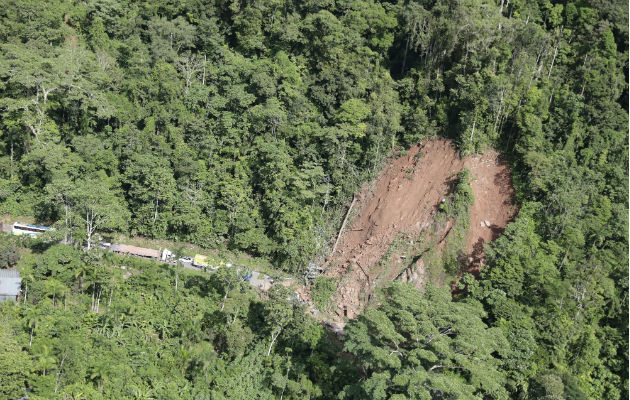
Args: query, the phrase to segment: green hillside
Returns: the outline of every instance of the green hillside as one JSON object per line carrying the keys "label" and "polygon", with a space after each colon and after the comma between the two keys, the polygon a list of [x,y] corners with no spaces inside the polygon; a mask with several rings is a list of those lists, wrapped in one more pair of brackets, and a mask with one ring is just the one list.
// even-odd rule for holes
{"label": "green hillside", "polygon": [[0,267],[19,268],[23,281],[19,303],[0,302],[0,399],[175,399],[628,399],[628,3],[614,0],[539,1],[511,0],[183,0],[0,0],[0,216],[26,216],[56,229],[57,240],[94,243],[99,235],[124,235],[190,243],[205,248],[250,254],[297,278],[328,256],[354,192],[377,175],[389,157],[429,136],[452,138],[463,156],[493,148],[508,158],[520,211],[499,239],[487,246],[487,263],[478,278],[465,275],[456,294],[429,286],[423,293],[399,282],[382,290],[380,305],[366,310],[346,327],[342,341],[311,318],[287,290],[277,284],[268,295],[258,295],[228,267],[212,275],[183,271],[168,266],[45,241],[0,237]]}

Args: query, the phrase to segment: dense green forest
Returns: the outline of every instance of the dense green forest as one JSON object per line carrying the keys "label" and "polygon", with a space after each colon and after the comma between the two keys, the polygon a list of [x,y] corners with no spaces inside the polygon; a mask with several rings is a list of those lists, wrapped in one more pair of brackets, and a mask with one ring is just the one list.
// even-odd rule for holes
{"label": "dense green forest", "polygon": [[306,399],[508,399],[628,399],[628,4],[612,0],[433,0],[417,1],[335,0],[137,0],[0,0],[0,215],[33,216],[38,222],[54,224],[63,239],[93,242],[94,235],[115,232],[189,242],[208,248],[228,248],[271,260],[276,267],[297,276],[328,253],[353,191],[378,173],[389,154],[429,136],[452,137],[463,155],[496,147],[509,159],[521,212],[487,251],[488,259],[480,277],[465,276],[454,299],[447,290],[429,287],[423,293],[399,283],[383,290],[379,303],[347,326],[343,343],[318,325],[282,287],[275,287],[264,302],[228,268],[211,275],[182,271],[177,287],[174,268],[60,245],[1,238],[0,263],[21,269],[24,293],[18,304],[0,304],[0,398],[42,399]]}

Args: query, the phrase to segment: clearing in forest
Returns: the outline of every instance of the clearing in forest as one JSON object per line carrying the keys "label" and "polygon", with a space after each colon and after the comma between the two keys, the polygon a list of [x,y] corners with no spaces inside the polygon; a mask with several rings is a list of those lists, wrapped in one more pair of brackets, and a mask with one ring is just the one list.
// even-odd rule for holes
{"label": "clearing in forest", "polygon": [[470,226],[463,236],[463,242],[457,245],[467,254],[458,258],[464,268],[476,273],[483,264],[483,244],[496,238],[517,212],[509,169],[498,153],[493,151],[461,159],[451,141],[444,139],[426,141],[408,150],[405,155],[394,160],[380,175],[371,187],[366,187],[358,197],[336,249],[323,266],[324,275],[338,279],[338,288],[335,294],[336,313],[339,318],[356,316],[369,300],[374,289],[387,281],[398,279],[414,282],[419,288],[428,280],[443,285],[444,275],[427,277],[425,263],[437,263],[452,232],[454,220],[437,217],[440,204],[446,199],[458,172],[465,168],[470,170],[470,181],[474,196],[474,204],[469,208]]}

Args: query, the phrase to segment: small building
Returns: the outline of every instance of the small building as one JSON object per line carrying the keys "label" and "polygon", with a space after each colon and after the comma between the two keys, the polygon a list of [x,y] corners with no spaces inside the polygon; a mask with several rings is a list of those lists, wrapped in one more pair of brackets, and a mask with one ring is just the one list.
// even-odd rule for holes
{"label": "small building", "polygon": [[160,257],[160,250],[157,250],[145,248],[122,244],[114,244],[111,246],[111,250],[116,253],[125,255],[126,254],[149,259],[153,259],[158,260]]}
{"label": "small building", "polygon": [[18,270],[0,269],[0,302],[6,301],[10,300],[17,301],[21,290],[21,279],[20,274]]}

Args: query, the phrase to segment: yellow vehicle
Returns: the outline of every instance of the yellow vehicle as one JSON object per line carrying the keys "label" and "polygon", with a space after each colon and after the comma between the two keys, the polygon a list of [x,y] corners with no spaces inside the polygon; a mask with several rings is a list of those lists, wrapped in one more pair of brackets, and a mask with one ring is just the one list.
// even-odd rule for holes
{"label": "yellow vehicle", "polygon": [[207,256],[196,254],[193,260],[193,266],[200,267],[210,267],[209,263],[208,265],[208,260]]}

